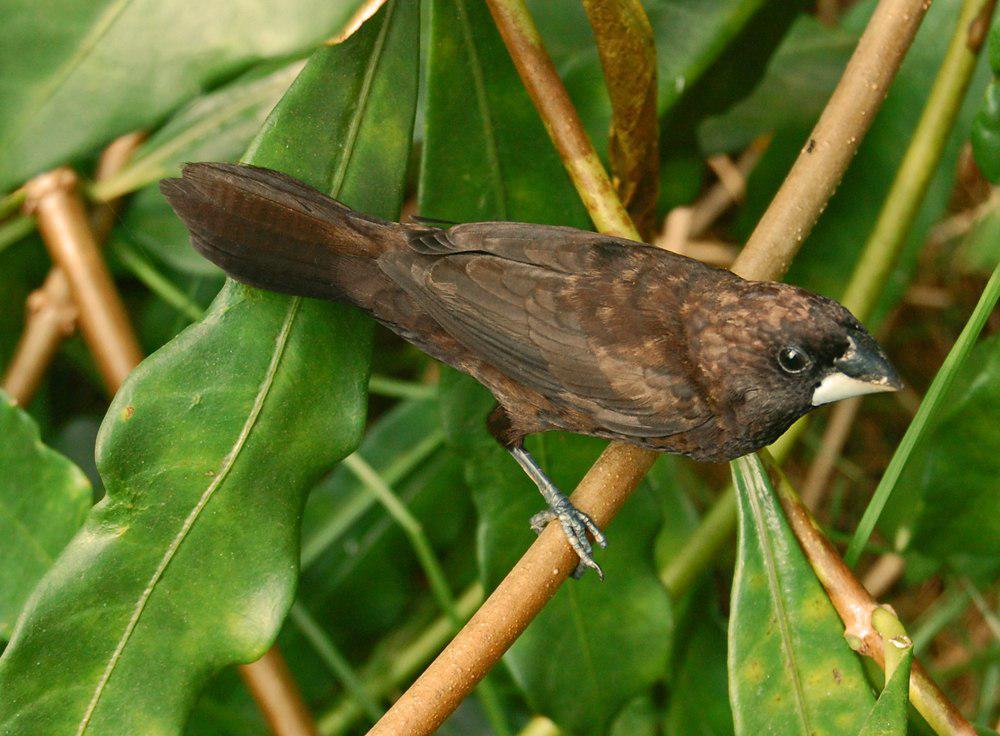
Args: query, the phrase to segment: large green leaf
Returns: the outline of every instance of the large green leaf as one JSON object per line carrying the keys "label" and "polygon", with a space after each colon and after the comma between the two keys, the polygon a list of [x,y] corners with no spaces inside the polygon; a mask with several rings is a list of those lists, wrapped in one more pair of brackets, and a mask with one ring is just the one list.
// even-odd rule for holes
{"label": "large green leaf", "polygon": [[[692,630],[684,639],[685,652],[671,687],[669,709],[665,727],[666,736],[687,736],[694,733],[703,736],[733,736],[733,721],[729,703],[726,667],[726,623],[713,609],[717,605],[707,596],[702,596],[696,600],[697,610],[691,614],[697,618],[693,623]],[[678,642],[682,638],[678,631]]]}
{"label": "large green leaf", "polygon": [[[259,292],[230,282],[205,317],[139,366],[116,396],[99,438],[98,464],[108,492],[39,588],[0,663],[0,730],[7,734],[99,734],[178,733],[202,683],[224,664],[257,658],[272,641],[293,595],[299,552],[298,523],[305,495],[322,472],[356,445],[363,425],[370,321],[348,307]],[[346,43],[317,51],[269,119],[247,157],[252,163],[283,169],[377,216],[394,216],[400,204],[416,93],[418,31],[416,7],[410,3],[392,4]]]}
{"label": "large green leaf", "polygon": [[857,732],[874,702],[857,658],[843,637],[843,625],[788,526],[763,463],[757,455],[749,455],[734,462],[733,475],[739,501],[739,543],[729,628],[729,683],[736,735],[765,733],[839,736]]}
{"label": "large green leaf", "polygon": [[913,511],[911,550],[940,559],[975,557],[981,562],[991,560],[994,565],[1000,564],[1000,498],[997,481],[1000,476],[1000,434],[997,430],[996,418],[1000,415],[1000,336],[993,336],[976,347],[960,370],[955,383],[941,404],[946,409],[922,439],[900,481],[902,485],[915,485],[917,489]]}
{"label": "large green leaf", "polygon": [[972,129],[971,140],[976,160],[983,174],[994,183],[1000,183],[1000,17],[994,20],[988,41],[988,54],[994,77],[985,94],[980,111],[977,115]]}
{"label": "large green leaf", "polygon": [[0,640],[9,638],[15,620],[29,594],[82,523],[92,503],[92,487],[83,472],[67,459],[41,442],[36,423],[0,391],[0,476],[0,558],[6,562],[0,567]]}
{"label": "large green leaf", "polygon": [[113,237],[125,238],[145,248],[171,267],[194,274],[219,274],[219,269],[191,249],[186,229],[170,208],[155,182],[166,176],[176,175],[185,161],[235,161],[244,152],[276,103],[301,70],[303,61],[279,64],[267,63],[210,94],[199,98],[183,108],[139,148],[127,167],[117,176],[96,186],[96,193],[103,197],[145,187],[131,198]]}
{"label": "large green leaf", "polygon": [[520,81],[486,8],[477,0],[432,0],[426,100],[424,152],[420,174],[420,214],[457,221],[494,219],[585,226],[588,218]]}
{"label": "large green leaf", "polygon": [[292,7],[278,0],[192,3],[181,0],[67,0],[44,8],[29,0],[9,0],[4,6],[4,42],[0,47],[0,100],[0,192],[42,170],[77,157],[123,133],[151,125],[184,102],[262,59],[282,56],[311,47],[337,31],[360,3],[356,0],[303,0]]}

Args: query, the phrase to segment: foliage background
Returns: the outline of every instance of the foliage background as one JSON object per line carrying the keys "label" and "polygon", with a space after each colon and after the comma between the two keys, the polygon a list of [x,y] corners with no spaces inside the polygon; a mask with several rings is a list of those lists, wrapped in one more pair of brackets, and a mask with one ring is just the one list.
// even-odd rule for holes
{"label": "foliage background", "polygon": [[[0,58],[0,189],[13,191],[32,174],[65,162],[88,174],[103,144],[140,127],[150,133],[124,172],[87,190],[93,200],[128,194],[105,249],[146,351],[152,354],[110,404],[83,341],[68,339],[27,411],[0,406],[5,441],[0,450],[0,638],[11,641],[0,663],[0,732],[266,734],[261,716],[229,664],[259,657],[275,634],[323,734],[358,733],[398,693],[528,546],[538,493],[484,431],[490,397],[471,380],[439,367],[347,307],[262,294],[230,283],[193,251],[154,184],[190,160],[242,160],[285,170],[366,211],[392,218],[403,210],[446,220],[511,219],[588,227],[588,220],[481,2],[437,0],[389,5],[343,45],[315,48],[345,25],[358,2],[240,2],[194,6],[172,0],[61,0],[50,17],[25,0],[3,0],[2,16],[12,20]],[[664,585],[663,572],[683,549],[727,479],[727,470],[664,456],[608,531],[604,585],[591,578],[564,586],[479,692],[442,728],[442,733],[731,734],[782,724],[780,733],[857,732],[882,683],[845,645],[839,624],[783,522],[743,494],[740,541],[727,544],[681,596]],[[740,202],[706,236],[727,247],[742,242],[769,201],[826,101],[874,5],[870,0],[815,10],[787,0],[646,0],[657,49],[660,188],[656,219],[697,200],[715,181],[712,156],[737,155],[761,135],[772,136]],[[985,727],[996,726],[1000,669],[997,613],[1000,344],[984,338],[919,443],[859,569],[863,574],[889,551],[906,562],[885,595],[910,625],[916,651],[966,714]],[[984,176],[996,176],[998,116],[990,65],[1000,70],[1000,34],[994,26],[992,51],[981,60],[926,197],[871,322],[912,389],[900,397],[867,398],[817,510],[824,530],[835,542],[849,537],[929,382],[964,323],[1000,253],[1000,199]],[[958,15],[958,0],[937,0],[856,159],[788,278],[834,298],[842,293],[909,141]],[[598,149],[606,156],[611,108],[590,26],[577,3],[532,2],[544,39]],[[7,365],[23,328],[26,298],[50,266],[44,247],[7,206],[0,236],[0,361]],[[528,444],[559,486],[570,489],[599,454],[601,442],[554,433]],[[793,481],[804,479],[824,435],[821,417],[785,467]],[[792,706],[761,696],[793,691],[806,682],[798,709],[806,721],[786,720]],[[778,599],[759,579],[775,560]],[[781,644],[769,638],[777,619],[788,633]],[[388,489],[403,506],[379,503]],[[364,381],[375,374],[366,412]]]}

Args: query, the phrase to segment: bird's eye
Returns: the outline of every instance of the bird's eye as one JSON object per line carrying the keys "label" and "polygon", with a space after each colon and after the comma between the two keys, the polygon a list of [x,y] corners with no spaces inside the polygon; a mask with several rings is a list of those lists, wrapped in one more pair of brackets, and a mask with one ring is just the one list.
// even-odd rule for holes
{"label": "bird's eye", "polygon": [[778,361],[782,369],[788,373],[798,373],[806,369],[810,362],[809,358],[804,352],[797,348],[791,347],[784,347],[778,353]]}

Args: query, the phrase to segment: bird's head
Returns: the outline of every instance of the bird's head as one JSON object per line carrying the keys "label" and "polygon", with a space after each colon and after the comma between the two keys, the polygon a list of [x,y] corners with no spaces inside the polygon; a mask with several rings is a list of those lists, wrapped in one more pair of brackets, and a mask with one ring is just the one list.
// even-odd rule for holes
{"label": "bird's head", "polygon": [[723,375],[725,398],[740,422],[768,443],[783,432],[798,417],[820,405],[863,394],[898,390],[903,385],[880,345],[848,310],[835,301],[789,285],[769,282],[742,282],[741,287],[722,299],[726,306],[715,313],[700,349],[702,365]]}

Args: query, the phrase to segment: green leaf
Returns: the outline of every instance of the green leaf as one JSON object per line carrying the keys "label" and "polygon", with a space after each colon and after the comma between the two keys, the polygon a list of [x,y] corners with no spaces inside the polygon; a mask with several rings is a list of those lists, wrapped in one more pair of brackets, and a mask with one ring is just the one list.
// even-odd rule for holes
{"label": "green leaf", "polygon": [[729,699],[726,665],[726,626],[713,609],[716,604],[706,596],[701,596],[696,602],[698,607],[691,613],[698,618],[694,623],[693,630],[685,639],[686,650],[672,684],[668,715],[664,732],[670,736],[685,736],[699,733],[703,736],[732,736],[733,722]]}
{"label": "green leaf", "polygon": [[617,716],[608,732],[609,736],[656,736],[658,717],[655,706],[649,695],[643,695],[630,702]]}
{"label": "green leaf", "polygon": [[0,476],[0,559],[7,561],[0,569],[0,639],[9,639],[16,618],[30,593],[83,522],[92,501],[92,487],[83,472],[67,459],[42,443],[35,422],[0,391]]}
{"label": "green leaf", "polygon": [[[509,651],[504,660],[532,707],[575,735],[603,733],[609,720],[631,699],[663,675],[671,645],[672,616],[668,597],[656,574],[652,559],[653,540],[662,522],[662,503],[648,484],[643,483],[608,529],[609,547],[597,555],[607,577],[603,583],[593,575],[564,584]],[[443,421],[453,448],[466,460],[466,477],[479,513],[478,548],[484,586],[489,589],[500,581],[535,538],[527,520],[544,506],[537,489],[486,430],[484,421],[493,400],[473,379],[450,372],[442,387]],[[604,441],[562,433],[549,433],[528,438],[527,446],[557,485],[568,490],[575,485],[601,452]]]}
{"label": "green leaf", "polygon": [[761,133],[776,129],[808,129],[818,117],[830,96],[857,41],[856,34],[839,27],[832,28],[809,16],[803,16],[796,21],[769,63],[765,76],[749,95],[723,114],[706,120],[699,128],[698,137],[702,148],[709,153],[736,151],[746,146]]}
{"label": "green leaf", "polygon": [[167,204],[156,183],[161,178],[178,174],[183,163],[189,161],[236,161],[246,149],[276,103],[301,70],[304,62],[278,64],[266,63],[221,88],[185,106],[139,148],[127,167],[116,176],[93,186],[92,195],[99,198],[108,198],[143,187],[129,202],[113,237],[122,237],[144,248],[166,264],[182,272],[201,275],[219,275],[220,271],[191,248],[186,229]]}
{"label": "green leaf", "polygon": [[[108,493],[44,581],[0,663],[0,730],[7,734],[70,733],[178,733],[201,685],[224,664],[256,659],[273,639],[293,596],[299,552],[298,524],[305,495],[324,471],[356,446],[363,425],[369,345],[369,320],[348,307],[261,292],[229,283],[204,318],[138,367],[114,399],[99,439],[98,462]],[[279,168],[376,215],[395,216],[401,200],[416,93],[418,18],[415,4],[392,3],[346,43],[318,50],[274,111],[246,158],[254,164]]]}
{"label": "green leaf", "polygon": [[476,0],[432,0],[426,107],[424,152],[420,174],[420,214],[455,221],[495,219],[570,225],[586,227],[589,220],[528,97],[486,7]]}
{"label": "green leaf", "polygon": [[1000,183],[1000,20],[995,20],[989,34],[988,51],[990,62],[994,75],[993,79],[987,90],[980,109],[973,124],[971,135],[971,141],[976,161],[983,174],[994,183]]}
{"label": "green leaf", "polygon": [[[905,653],[866,719],[858,736],[907,736],[907,713],[908,709],[910,672],[913,656],[912,646],[909,646]],[[888,641],[884,646],[894,646]]]}
{"label": "green leaf", "polygon": [[964,363],[953,385],[940,404],[945,410],[921,441],[921,449],[916,450],[912,470],[908,468],[902,482],[917,485],[916,516],[910,548],[922,554],[940,559],[962,557],[992,558],[994,564],[1000,563],[1000,495],[997,491],[997,479],[1000,475],[1000,435],[996,428],[996,417],[1000,415],[1000,336],[993,336],[976,347]]}
{"label": "green leaf", "polygon": [[291,13],[287,4],[273,0],[263,2],[191,3],[178,0],[63,0],[53,12],[43,12],[30,0],[11,0],[4,5],[8,21],[0,51],[0,98],[5,102],[0,110],[0,192],[41,171],[78,157],[130,130],[147,128],[191,98],[246,69],[260,59],[280,57],[308,49],[338,31],[360,3],[355,1],[302,0]]}
{"label": "green leaf", "polygon": [[731,464],[739,502],[739,543],[729,628],[729,683],[736,735],[774,732],[775,724],[781,724],[781,734],[811,736],[856,733],[873,701],[858,660],[843,637],[843,626],[786,522],[774,489],[760,458],[751,454]]}

